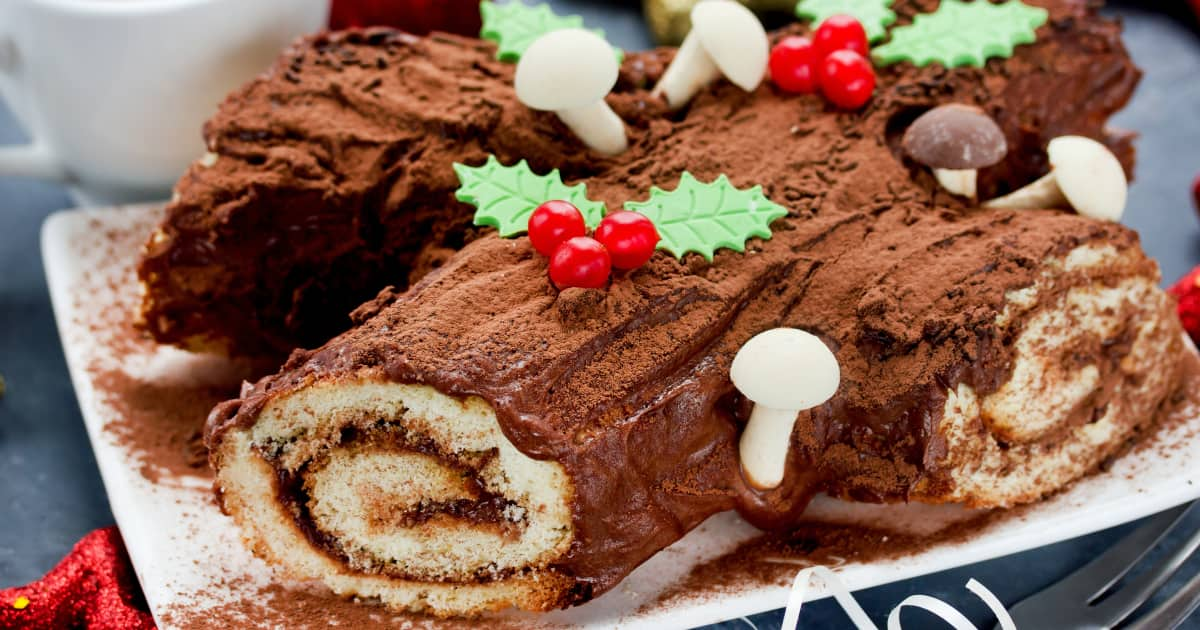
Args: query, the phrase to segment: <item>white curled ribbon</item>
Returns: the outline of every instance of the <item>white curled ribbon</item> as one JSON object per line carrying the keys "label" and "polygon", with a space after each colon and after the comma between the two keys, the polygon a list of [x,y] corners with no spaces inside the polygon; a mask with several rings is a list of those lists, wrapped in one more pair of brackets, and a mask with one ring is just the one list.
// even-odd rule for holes
{"label": "white curled ribbon", "polygon": [[[795,630],[798,624],[800,611],[805,600],[813,577],[819,577],[846,613],[857,630],[878,630],[844,584],[833,571],[826,567],[818,566],[801,570],[794,579],[780,630]],[[942,600],[926,595],[914,595],[905,599],[889,613],[887,630],[901,630],[900,615],[905,607],[920,608],[941,618],[956,630],[978,630],[963,614]],[[997,618],[1002,630],[1016,630],[1016,626],[1008,612],[996,596],[981,583],[972,578],[967,582],[966,587],[986,604]]]}

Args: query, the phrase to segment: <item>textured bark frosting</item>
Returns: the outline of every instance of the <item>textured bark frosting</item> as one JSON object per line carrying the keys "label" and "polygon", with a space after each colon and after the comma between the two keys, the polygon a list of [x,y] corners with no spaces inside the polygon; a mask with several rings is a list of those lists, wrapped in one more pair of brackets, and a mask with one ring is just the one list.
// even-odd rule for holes
{"label": "textured bark frosting", "polygon": [[[947,481],[936,466],[944,447],[934,429],[949,387],[964,382],[984,396],[1008,379],[1014,333],[996,327],[1007,292],[1035,284],[1044,263],[1086,243],[1108,244],[1136,261],[1110,278],[1081,276],[1069,282],[1113,282],[1121,274],[1155,275],[1131,230],[1062,212],[978,210],[938,190],[931,175],[899,155],[899,139],[909,120],[943,101],[979,104],[999,122],[1010,142],[1009,159],[981,174],[981,195],[988,196],[1022,185],[1045,171],[1043,147],[1054,136],[1073,132],[1107,141],[1128,168],[1133,160],[1127,137],[1107,135],[1103,121],[1127,100],[1138,78],[1113,25],[1081,2],[1037,2],[1052,12],[1036,43],[981,69],[884,67],[873,102],[862,112],[835,112],[817,97],[782,96],[767,85],[750,95],[722,82],[701,93],[684,113],[669,116],[646,92],[671,52],[630,54],[611,104],[629,126],[631,150],[608,160],[585,151],[551,114],[530,112],[512,97],[510,67],[494,63],[486,44],[443,36],[418,40],[383,32],[327,35],[291,52],[274,72],[236,95],[207,130],[217,164],[192,169],[141,271],[151,286],[151,322],[157,285],[192,263],[209,264],[198,242],[259,252],[247,265],[292,265],[328,282],[347,280],[358,289],[391,273],[393,282],[443,264],[407,292],[389,288],[355,313],[360,325],[316,350],[295,352],[279,375],[264,379],[213,412],[206,437],[215,446],[231,428],[248,425],[267,401],[311,383],[370,375],[399,382],[428,384],[447,394],[480,396],[494,407],[505,435],[528,456],[561,461],[575,482],[575,543],[560,567],[586,586],[580,597],[607,589],[645,559],[715,512],[735,508],[763,527],[787,526],[818,489],[864,500],[897,500]],[[523,238],[504,240],[463,227],[470,210],[453,201],[452,160],[479,164],[489,152],[508,164],[526,157],[538,172],[560,167],[567,181],[587,177],[590,195],[614,208],[645,197],[651,185],[671,188],[685,169],[707,182],[723,172],[739,187],[762,184],[768,197],[790,208],[769,241],[751,241],[745,254],[721,251],[710,265],[694,255],[680,262],[660,253],[643,269],[617,276],[608,290],[555,290],[546,279],[546,263]],[[749,407],[728,382],[728,366],[738,347],[756,332],[783,324],[818,334],[836,353],[843,370],[843,387],[833,401],[801,417],[783,487],[767,494],[750,490],[739,474],[735,440]],[[294,332],[272,329],[275,312],[260,311],[249,328],[183,324],[154,329],[163,339],[179,341],[178,331],[210,330],[234,340],[234,349],[261,350],[247,335],[283,342]],[[262,233],[279,234],[280,216],[295,212],[294,242],[263,249]],[[935,2],[896,2],[902,21]],[[329,275],[346,259],[360,276]],[[288,316],[302,321],[308,308],[300,298]],[[216,303],[237,309],[246,303],[222,296]],[[314,72],[322,58],[342,70]],[[165,265],[179,251],[198,257]],[[327,320],[305,331],[326,331],[337,324]],[[1120,360],[1120,343],[1103,362]],[[471,241],[453,257],[443,252]]]}
{"label": "textured bark frosting", "polygon": [[[644,194],[647,184],[669,185],[685,167],[702,176],[726,171],[737,183],[765,183],[773,198],[800,214],[821,206],[885,202],[897,195],[874,201],[875,189],[887,183],[928,196],[932,180],[914,167],[916,183],[891,159],[872,186],[842,200],[832,196],[850,180],[863,180],[870,160],[887,156],[860,155],[859,140],[886,138],[896,151],[904,126],[927,106],[946,101],[982,102],[1008,132],[1011,159],[984,173],[981,194],[1000,193],[1045,171],[1044,140],[1069,130],[1102,139],[1104,119],[1126,101],[1138,77],[1119,42],[1117,26],[1091,17],[1081,1],[1052,3],[1052,22],[1039,30],[1039,44],[1020,47],[1012,60],[990,62],[986,69],[914,69],[905,64],[881,70],[881,88],[866,112],[834,115],[818,96],[779,98],[765,85],[753,99],[722,82],[699,97],[689,112],[672,119],[644,90],[660,73],[672,50],[629,55],[611,103],[629,126],[633,149],[609,161],[583,149],[552,114],[532,112],[515,101],[511,87],[513,65],[495,61],[489,43],[443,35],[420,39],[386,30],[326,34],[298,43],[266,74],[230,96],[204,130],[213,159],[197,162],[177,184],[177,197],[160,229],[149,241],[138,273],[146,289],[142,326],[161,342],[234,354],[283,356],[294,347],[314,347],[351,325],[345,314],[384,287],[417,280],[480,233],[469,225],[470,208],[453,200],[453,161],[476,163],[492,152],[507,164],[526,157],[539,173],[558,166],[568,180],[602,175],[613,204]],[[755,130],[759,145],[724,136],[723,122]],[[790,167],[787,181],[748,167],[761,162]],[[1128,168],[1133,156],[1126,138],[1108,138]],[[936,3],[897,2],[903,20]],[[771,98],[780,111],[745,111],[748,103]],[[680,135],[703,124],[703,142],[682,143]],[[739,117],[775,115],[775,124],[753,125]],[[938,196],[937,202],[954,206],[956,201]]]}

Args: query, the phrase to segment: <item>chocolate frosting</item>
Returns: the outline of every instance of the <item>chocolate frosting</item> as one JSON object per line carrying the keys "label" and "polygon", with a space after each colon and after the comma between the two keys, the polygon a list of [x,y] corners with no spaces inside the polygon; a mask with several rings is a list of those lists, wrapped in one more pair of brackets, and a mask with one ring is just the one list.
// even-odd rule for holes
{"label": "chocolate frosting", "polygon": [[[236,252],[223,268],[245,265],[244,297],[213,296],[216,307],[195,317],[211,318],[250,299],[272,264],[306,271],[315,283],[343,277],[357,289],[378,277],[330,276],[347,258],[373,261],[399,281],[426,256],[443,264],[406,292],[390,288],[354,313],[357,326],[316,350],[295,352],[279,374],[246,387],[241,398],[214,409],[206,435],[210,448],[231,428],[252,424],[262,406],[280,394],[322,380],[366,374],[399,382],[428,384],[450,395],[478,395],[493,404],[505,435],[525,454],[562,462],[575,482],[575,543],[558,566],[581,582],[580,600],[608,589],[640,563],[715,512],[734,508],[765,529],[789,526],[817,490],[861,500],[902,500],[917,486],[947,482],[937,463],[946,448],[934,431],[948,386],[963,382],[985,395],[1009,378],[1013,337],[994,325],[1006,291],[1034,284],[1044,260],[1091,241],[1136,251],[1138,238],[1129,229],[1057,211],[980,210],[939,190],[928,171],[902,158],[898,142],[908,122],[937,103],[977,103],[997,120],[1009,140],[1009,158],[981,173],[980,194],[988,197],[1027,183],[1045,171],[1044,145],[1052,137],[1073,132],[1107,141],[1128,168],[1133,160],[1128,137],[1106,134],[1104,120],[1127,101],[1139,76],[1120,43],[1118,25],[1098,17],[1086,1],[1036,1],[1052,13],[1037,42],[981,69],[881,67],[876,95],[862,112],[838,112],[818,97],[783,95],[767,84],[750,95],[722,81],[705,90],[682,113],[670,114],[646,92],[671,56],[670,50],[628,55],[610,104],[628,124],[631,149],[611,159],[584,150],[552,114],[533,112],[514,101],[510,66],[493,62],[490,44],[441,35],[421,40],[383,30],[325,35],[296,47],[272,73],[233,96],[206,130],[218,163],[190,170],[164,228],[168,238],[143,263],[143,277],[181,277],[174,267],[210,268],[215,252]],[[624,201],[644,199],[652,185],[671,189],[685,168],[704,182],[724,173],[740,188],[761,183],[767,196],[789,208],[770,240],[752,240],[744,254],[722,250],[711,264],[694,255],[679,261],[659,252],[646,267],[616,276],[607,290],[555,290],[546,279],[546,261],[522,238],[507,240],[460,227],[471,210],[453,201],[452,161],[480,164],[490,152],[508,164],[525,157],[538,173],[559,167],[567,180],[586,178],[590,195],[616,210]],[[754,334],[782,324],[818,334],[837,355],[844,380],[836,398],[799,418],[784,484],[774,492],[755,492],[741,477],[735,445],[750,406],[729,383],[728,366],[738,347]],[[255,311],[252,326],[203,324],[256,351],[255,333],[285,348],[293,332],[271,328],[279,312]],[[937,3],[899,1],[894,6],[902,22]],[[1154,263],[1136,256],[1137,264],[1113,274],[1155,274]],[[305,297],[291,304],[287,322],[307,321]],[[453,257],[434,253],[463,241],[471,241]],[[263,234],[280,240],[263,248]]]}
{"label": "chocolate frosting", "polygon": [[[1106,136],[1104,119],[1124,104],[1139,76],[1120,45],[1117,25],[1094,18],[1082,1],[1050,3],[1053,21],[1039,30],[1039,44],[1019,47],[1014,60],[989,62],[985,69],[912,69],[907,63],[879,70],[881,88],[864,113],[871,125],[855,114],[834,115],[819,96],[788,97],[787,127],[771,127],[770,143],[759,147],[722,140],[724,151],[669,155],[675,135],[712,116],[736,116],[752,99],[723,81],[700,96],[690,110],[672,119],[645,93],[673,54],[672,48],[628,56],[611,102],[630,127],[633,150],[611,161],[584,150],[552,114],[531,111],[515,102],[511,88],[513,65],[496,61],[491,43],[439,34],[423,39],[384,29],[325,34],[298,43],[266,74],[231,95],[203,131],[216,163],[198,162],[182,177],[161,229],[147,244],[138,274],[146,289],[141,326],[158,340],[194,349],[282,357],[296,347],[315,347],[351,325],[346,314],[389,284],[404,289],[481,232],[470,226],[471,210],[448,194],[458,184],[450,165],[455,161],[476,163],[491,152],[508,164],[526,157],[539,172],[558,167],[567,179],[584,178],[622,166],[630,177],[617,201],[643,195],[645,182],[668,186],[680,169],[734,175],[745,167],[728,159],[799,161],[807,166],[774,189],[776,200],[799,212],[821,206],[833,183],[830,174],[860,160],[852,138],[830,133],[843,128],[884,135],[896,151],[906,124],[933,104],[949,101],[982,102],[1008,133],[1011,159],[984,173],[980,195],[1000,193],[1045,171],[1044,140],[1068,130],[1108,141],[1129,169],[1133,155],[1128,136]],[[896,2],[902,23],[936,2]],[[910,164],[923,191],[932,186],[926,172]],[[816,135],[804,143],[783,142],[787,135]],[[819,147],[819,155],[797,156],[798,147]],[[741,181],[769,182],[747,171]],[[757,92],[775,96],[769,85]],[[937,203],[957,204],[941,195]],[[837,156],[840,164],[820,163]]]}

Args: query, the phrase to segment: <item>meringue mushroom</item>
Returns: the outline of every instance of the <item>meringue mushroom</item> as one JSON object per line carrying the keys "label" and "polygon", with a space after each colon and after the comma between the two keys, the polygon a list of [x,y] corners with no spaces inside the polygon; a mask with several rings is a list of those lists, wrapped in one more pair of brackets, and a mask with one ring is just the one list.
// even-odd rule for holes
{"label": "meringue mushroom", "polygon": [[791,433],[799,412],[822,404],[834,395],[840,385],[840,368],[834,355],[820,339],[809,333],[795,328],[776,328],[758,334],[741,347],[731,365],[730,376],[734,385],[744,396],[755,404],[741,438],[739,448],[742,467],[747,480],[755,487],[766,489],[777,487],[783,480]]}
{"label": "meringue mushroom", "polygon": [[768,62],[769,44],[765,29],[755,14],[741,4],[730,0],[705,0],[695,5],[691,12],[692,29],[684,40],[672,62],[654,89],[652,94],[664,96],[671,109],[678,109],[685,105],[697,92],[723,75],[733,83],[748,92],[755,90],[764,78]]}
{"label": "meringue mushroom", "polygon": [[628,148],[624,123],[608,105],[605,98],[617,81],[619,68],[611,45],[598,35],[583,29],[572,28],[553,31],[535,40],[522,55],[516,69],[514,84],[518,99],[532,109],[554,112],[587,146],[604,155],[617,155]]}
{"label": "meringue mushroom", "polygon": [[902,143],[905,152],[915,161],[931,168],[934,175],[941,186],[953,194],[971,198],[976,197],[978,169],[994,165],[1002,160],[1007,153],[1006,139],[1000,127],[981,108],[960,104],[946,104],[934,108],[919,116],[906,130]]}
{"label": "meringue mushroom", "polygon": [[1124,170],[1119,161],[1106,146],[1090,138],[1079,136],[1061,136],[1050,141],[1047,151],[1051,172],[1030,184],[1011,193],[984,203],[984,207],[1021,209],[1060,208],[1073,208],[1081,215],[1101,220],[1118,221],[1123,213],[1126,203],[1128,185]]}

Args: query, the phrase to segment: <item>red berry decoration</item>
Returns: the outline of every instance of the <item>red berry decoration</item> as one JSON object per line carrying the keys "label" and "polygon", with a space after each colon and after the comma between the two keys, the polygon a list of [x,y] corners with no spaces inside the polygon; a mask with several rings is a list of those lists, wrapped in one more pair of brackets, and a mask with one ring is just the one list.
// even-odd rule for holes
{"label": "red berry decoration", "polygon": [[651,258],[660,239],[658,232],[651,220],[638,212],[622,210],[606,215],[595,232],[595,240],[602,244],[610,255],[613,267],[625,270],[634,269],[643,265]]}
{"label": "red berry decoration", "polygon": [[839,50],[850,50],[856,52],[865,57],[868,51],[868,40],[864,27],[856,18],[848,15],[838,14],[825,19],[819,26],[814,34],[814,44],[821,59]]}
{"label": "red berry decoration", "polygon": [[563,242],[571,238],[585,235],[587,231],[584,217],[576,206],[566,201],[552,200],[539,205],[530,216],[528,224],[528,234],[534,248],[540,253],[546,256],[551,256]]}
{"label": "red berry decoration", "polygon": [[585,236],[579,236],[568,239],[557,248],[551,257],[549,267],[549,275],[552,282],[561,290],[574,287],[579,288],[603,288],[607,284],[612,268],[611,260],[608,252],[602,244],[596,240]]}
{"label": "red berry decoration", "polygon": [[1197,175],[1193,182],[1192,189],[1193,197],[1196,210],[1200,213],[1200,174]]}
{"label": "red berry decoration", "polygon": [[817,49],[809,39],[801,36],[787,36],[771,49],[769,61],[770,76],[773,82],[786,92],[806,94],[815,92],[818,86],[817,77],[817,68],[819,60]]}
{"label": "red berry decoration", "polygon": [[873,68],[864,56],[851,50],[838,50],[829,54],[819,65],[819,79],[822,92],[829,101],[841,108],[851,110],[860,108],[869,100],[875,88],[876,78]]}
{"label": "red berry decoration", "polygon": [[1200,265],[1188,273],[1167,291],[1177,298],[1177,312],[1180,320],[1185,330],[1193,340],[1200,344]]}

